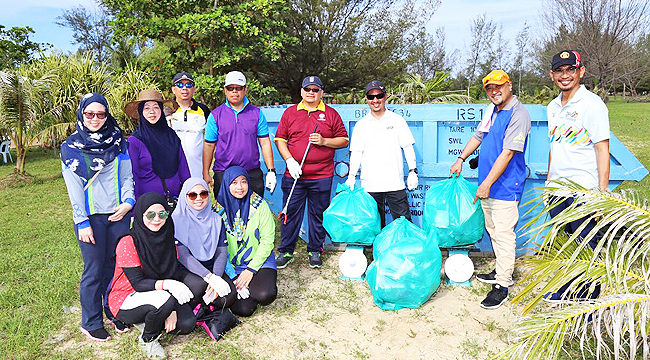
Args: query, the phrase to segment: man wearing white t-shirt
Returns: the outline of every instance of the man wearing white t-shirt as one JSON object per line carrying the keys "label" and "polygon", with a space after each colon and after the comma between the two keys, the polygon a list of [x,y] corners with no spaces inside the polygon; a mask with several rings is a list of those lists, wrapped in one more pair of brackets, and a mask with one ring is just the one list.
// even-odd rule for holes
{"label": "man wearing white t-shirt", "polygon": [[[552,57],[550,78],[561,91],[560,95],[550,102],[547,108],[548,132],[550,143],[548,182],[563,180],[571,180],[588,189],[608,190],[610,167],[609,140],[610,136],[608,113],[608,109],[599,96],[589,91],[580,83],[585,74],[586,70],[581,61],[581,56],[577,51],[563,50]],[[575,300],[598,297],[601,286],[597,285],[592,293],[588,293],[588,284],[584,285],[574,294],[565,294],[571,281],[555,292],[547,294],[544,299],[551,302],[560,301],[567,297],[571,297]],[[549,211],[552,218],[572,204],[575,199],[571,196],[559,199],[555,198],[550,200],[559,204]],[[569,234],[574,234],[588,217],[569,223],[564,230]],[[580,238],[584,238],[596,224],[591,220],[580,234]],[[589,240],[590,248],[595,248],[599,240],[597,236]]]}
{"label": "man wearing white t-shirt", "polygon": [[355,125],[352,135],[350,149],[350,172],[346,184],[353,190],[357,171],[361,168],[361,186],[377,201],[382,229],[385,225],[385,203],[386,201],[394,220],[402,216],[410,221],[411,217],[404,182],[402,151],[410,170],[407,179],[408,190],[417,188],[418,182],[415,153],[413,147],[415,140],[404,118],[391,111],[386,109],[386,89],[382,81],[372,81],[366,85],[366,99],[371,111]]}

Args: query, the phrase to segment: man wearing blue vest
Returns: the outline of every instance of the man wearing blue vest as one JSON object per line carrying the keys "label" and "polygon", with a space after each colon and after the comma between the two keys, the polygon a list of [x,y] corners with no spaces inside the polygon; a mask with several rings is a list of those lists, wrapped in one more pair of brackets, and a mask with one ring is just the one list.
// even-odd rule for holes
{"label": "man wearing blue vest", "polygon": [[[247,91],[245,75],[238,71],[231,71],[226,75],[224,90],[226,97],[226,102],[213,110],[208,117],[206,126],[203,149],[203,177],[206,183],[213,185],[215,199],[218,194],[224,171],[231,166],[240,166],[247,170],[250,178],[249,187],[258,195],[263,196],[265,185],[272,193],[276,185],[276,177],[273,159],[273,155],[267,122],[263,112],[257,107],[251,104],[246,95]],[[265,184],[260,166],[258,144],[262,151],[262,156],[268,170]],[[213,178],[209,174],[209,170],[214,157]]]}
{"label": "man wearing blue vest", "polygon": [[492,284],[492,289],[481,303],[484,309],[496,309],[508,299],[508,286],[513,284],[512,278],[515,260],[516,236],[514,229],[519,218],[518,205],[521,198],[527,173],[524,155],[531,126],[530,116],[525,108],[512,93],[512,84],[506,72],[502,70],[493,70],[482,81],[488,98],[493,105],[488,106],[487,111],[476,132],[466,145],[461,154],[451,168],[450,173],[460,175],[463,162],[480,146],[478,181],[479,185],[476,195],[475,201],[480,199],[485,218],[485,226],[491,238],[496,260],[496,269],[489,273],[476,275],[479,281]]}

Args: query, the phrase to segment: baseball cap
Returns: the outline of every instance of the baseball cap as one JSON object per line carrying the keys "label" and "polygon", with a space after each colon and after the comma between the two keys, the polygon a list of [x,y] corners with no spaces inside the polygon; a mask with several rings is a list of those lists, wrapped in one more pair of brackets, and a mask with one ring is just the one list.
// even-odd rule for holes
{"label": "baseball cap", "polygon": [[382,81],[374,80],[367,84],[365,88],[365,92],[366,94],[370,91],[376,89],[380,90],[383,92],[381,93],[386,93],[386,88]]}
{"label": "baseball cap", "polygon": [[500,85],[510,81],[510,79],[508,75],[504,70],[498,69],[497,70],[493,70],[486,76],[482,79],[484,89],[487,85],[491,84]]}
{"label": "baseball cap", "polygon": [[178,72],[173,78],[173,79],[172,83],[175,84],[181,80],[187,80],[193,83],[194,83],[194,81],[192,75],[187,72]]}
{"label": "baseball cap", "polygon": [[227,72],[225,79],[225,86],[233,85],[246,86],[246,79],[243,73],[242,73],[238,71],[232,71],[228,73]]}
{"label": "baseball cap", "polygon": [[571,50],[563,50],[553,56],[551,63],[551,70],[557,69],[561,66],[566,65],[570,65],[576,67],[582,67],[581,59],[581,55],[577,51]]}
{"label": "baseball cap", "polygon": [[308,86],[311,85],[316,85],[320,88],[322,89],[323,87],[322,81],[316,76],[308,76],[304,78],[302,82],[302,86],[303,88]]}

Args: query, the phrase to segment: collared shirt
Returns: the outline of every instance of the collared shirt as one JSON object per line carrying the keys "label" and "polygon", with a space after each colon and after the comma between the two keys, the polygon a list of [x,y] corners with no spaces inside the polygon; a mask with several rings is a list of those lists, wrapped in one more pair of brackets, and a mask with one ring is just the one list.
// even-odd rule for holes
{"label": "collared shirt", "polygon": [[[304,156],[309,140],[309,135],[314,132],[314,128],[325,138],[343,137],[347,139],[347,132],[339,114],[332,108],[321,101],[317,108],[312,110],[308,109],[303,102],[292,106],[286,109],[281,118],[274,140],[286,142],[290,153],[295,160],[300,162]],[[333,176],[333,160],[335,149],[312,144],[309,149],[303,168],[301,179],[320,179]],[[285,170],[285,176],[290,176],[289,172]]]}
{"label": "collared shirt", "polygon": [[549,180],[568,179],[574,181],[584,187],[593,189],[598,187],[598,170],[594,144],[610,138],[609,120],[607,107],[599,96],[591,92],[582,85],[566,105],[562,106],[562,93],[547,106],[548,133],[550,144],[550,151],[551,159],[549,171]]}
{"label": "collared shirt", "polygon": [[167,117],[168,124],[176,133],[181,140],[181,144],[185,153],[190,172],[193,177],[202,177],[203,133],[210,110],[207,106],[192,99],[192,104],[190,108],[184,109],[180,107],[174,113]]}

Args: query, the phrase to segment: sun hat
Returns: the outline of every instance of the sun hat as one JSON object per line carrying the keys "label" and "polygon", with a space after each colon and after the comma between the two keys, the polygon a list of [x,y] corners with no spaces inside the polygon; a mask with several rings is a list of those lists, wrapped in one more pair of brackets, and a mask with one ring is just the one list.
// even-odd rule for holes
{"label": "sun hat", "polygon": [[162,94],[158,91],[154,89],[146,89],[141,91],[138,95],[137,100],[130,102],[125,106],[124,111],[131,118],[139,120],[138,107],[140,103],[150,101],[154,101],[163,103],[163,107],[169,107],[173,112],[180,106],[173,100],[167,99],[163,99]]}

